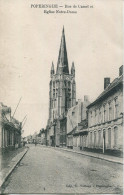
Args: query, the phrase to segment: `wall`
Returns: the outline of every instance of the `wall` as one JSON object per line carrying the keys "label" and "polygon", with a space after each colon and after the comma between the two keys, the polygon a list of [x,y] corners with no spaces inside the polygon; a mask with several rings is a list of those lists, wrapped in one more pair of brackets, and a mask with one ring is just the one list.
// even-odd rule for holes
{"label": "wall", "polygon": [[123,110],[123,96],[122,87],[120,87],[114,93],[110,93],[109,96],[99,103],[97,103],[88,110],[88,124],[89,128],[88,141],[88,147],[91,148],[96,148],[108,150],[122,150],[123,148],[123,127],[122,123],[123,121],[121,112],[122,114]]}

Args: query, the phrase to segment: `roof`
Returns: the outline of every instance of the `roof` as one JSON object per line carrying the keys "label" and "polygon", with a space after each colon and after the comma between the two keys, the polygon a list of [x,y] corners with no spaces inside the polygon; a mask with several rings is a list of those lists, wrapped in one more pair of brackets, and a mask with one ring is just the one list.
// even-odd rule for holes
{"label": "roof", "polygon": [[123,75],[122,75],[118,77],[113,80],[112,83],[110,83],[106,89],[97,97],[95,101],[94,101],[90,104],[86,107],[89,108],[94,105],[101,100],[110,94],[110,92],[114,91],[116,88],[117,87],[121,84],[123,84]]}
{"label": "roof", "polygon": [[11,113],[11,109],[12,108],[8,107],[1,102],[0,103],[0,112],[3,114]]}
{"label": "roof", "polygon": [[57,68],[56,74],[57,74],[61,73],[61,69],[63,69],[62,72],[68,74],[69,74],[68,61],[67,53],[66,44],[65,38],[64,27],[63,28],[62,34],[60,47],[58,59]]}

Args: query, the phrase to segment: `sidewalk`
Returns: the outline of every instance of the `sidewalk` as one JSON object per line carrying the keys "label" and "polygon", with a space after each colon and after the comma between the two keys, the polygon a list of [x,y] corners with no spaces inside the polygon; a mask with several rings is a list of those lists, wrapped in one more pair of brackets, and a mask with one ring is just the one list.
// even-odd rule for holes
{"label": "sidewalk", "polygon": [[53,148],[57,150],[63,150],[69,152],[80,154],[86,156],[92,157],[95,158],[100,159],[111,162],[116,163],[123,165],[124,164],[123,159],[124,158],[121,158],[113,156],[103,154],[99,153],[95,153],[84,151],[80,151],[82,150],[78,151],[73,149],[64,148],[60,147],[56,147],[46,146],[47,147]]}
{"label": "sidewalk", "polygon": [[21,160],[28,150],[28,148],[26,147],[22,147],[24,148],[19,148],[15,150],[13,150],[3,154],[4,155],[0,154],[1,163],[0,172],[0,189],[1,187],[8,177],[12,172],[16,166]]}

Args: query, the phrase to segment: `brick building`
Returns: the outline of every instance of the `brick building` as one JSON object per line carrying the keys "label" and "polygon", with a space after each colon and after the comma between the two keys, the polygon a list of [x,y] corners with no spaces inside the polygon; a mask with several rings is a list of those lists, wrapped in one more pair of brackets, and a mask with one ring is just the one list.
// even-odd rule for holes
{"label": "brick building", "polygon": [[86,142],[86,148],[94,149],[96,150],[100,150],[104,152],[110,152],[108,151],[118,152],[122,153],[123,147],[123,66],[121,66],[119,70],[119,77],[115,78],[110,84],[110,78],[105,78],[104,81],[104,91],[99,95],[97,99],[90,104],[87,108],[88,108],[88,135],[85,142]]}

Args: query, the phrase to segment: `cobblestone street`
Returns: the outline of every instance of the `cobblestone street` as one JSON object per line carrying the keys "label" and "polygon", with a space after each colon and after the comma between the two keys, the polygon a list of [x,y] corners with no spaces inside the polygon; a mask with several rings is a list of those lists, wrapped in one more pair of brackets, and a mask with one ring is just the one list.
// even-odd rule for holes
{"label": "cobblestone street", "polygon": [[8,179],[3,187],[3,193],[122,193],[122,178],[123,174],[122,169],[123,166],[115,163],[107,162],[103,160],[97,159],[91,157],[85,156],[78,154],[60,150],[56,150],[53,148],[49,148],[38,145],[37,146],[29,145],[30,148],[25,156]]}

